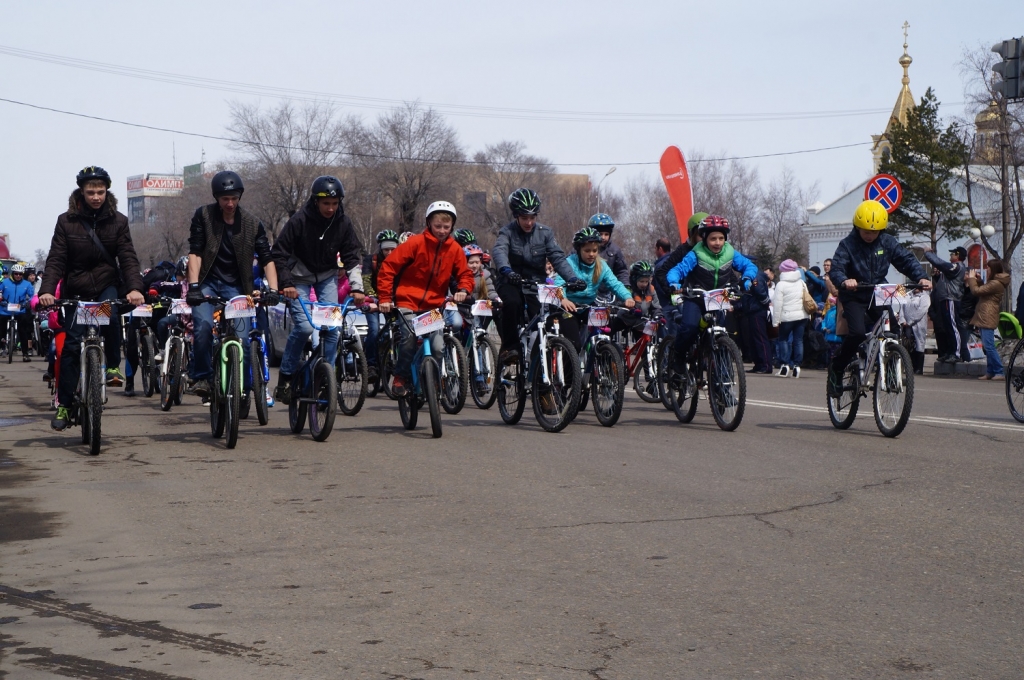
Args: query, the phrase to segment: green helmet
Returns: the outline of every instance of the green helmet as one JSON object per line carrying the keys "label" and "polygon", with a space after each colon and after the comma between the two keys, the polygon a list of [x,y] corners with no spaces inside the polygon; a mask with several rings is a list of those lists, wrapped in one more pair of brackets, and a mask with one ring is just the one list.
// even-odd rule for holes
{"label": "green helmet", "polygon": [[653,276],[654,272],[654,267],[650,262],[642,260],[634,263],[630,269],[630,281],[634,283],[640,278]]}
{"label": "green helmet", "polygon": [[397,247],[400,240],[399,234],[393,230],[389,229],[386,229],[379,232],[376,236],[376,241],[379,248],[385,247],[384,243],[389,243],[391,247]]}
{"label": "green helmet", "polygon": [[509,208],[514,216],[527,215],[538,215],[541,205],[541,201],[535,191],[525,188],[521,188],[516,190],[509,196],[508,203]]}
{"label": "green helmet", "polygon": [[709,216],[709,213],[703,212],[698,212],[691,216],[687,224],[687,229],[688,233],[692,233],[700,224],[703,220]]}
{"label": "green helmet", "polygon": [[587,243],[601,243],[601,238],[600,234],[596,229],[589,227],[584,227],[584,228],[575,233],[573,239],[573,245],[577,250]]}
{"label": "green helmet", "polygon": [[478,242],[473,231],[467,228],[460,228],[453,232],[452,236],[460,246],[464,247],[470,244]]}

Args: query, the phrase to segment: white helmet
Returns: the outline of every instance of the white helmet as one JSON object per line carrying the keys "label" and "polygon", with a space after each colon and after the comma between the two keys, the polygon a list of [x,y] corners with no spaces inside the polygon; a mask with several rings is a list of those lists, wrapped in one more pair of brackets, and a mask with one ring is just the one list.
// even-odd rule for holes
{"label": "white helmet", "polygon": [[11,274],[25,274],[25,266],[20,263],[15,263],[11,268]]}
{"label": "white helmet", "polygon": [[405,231],[400,234],[398,239],[399,245],[404,243],[414,234],[409,231]]}
{"label": "white helmet", "polygon": [[428,220],[433,213],[438,212],[445,212],[450,213],[453,219],[453,226],[457,218],[457,213],[454,205],[447,201],[435,201],[428,206],[426,213],[426,219]]}

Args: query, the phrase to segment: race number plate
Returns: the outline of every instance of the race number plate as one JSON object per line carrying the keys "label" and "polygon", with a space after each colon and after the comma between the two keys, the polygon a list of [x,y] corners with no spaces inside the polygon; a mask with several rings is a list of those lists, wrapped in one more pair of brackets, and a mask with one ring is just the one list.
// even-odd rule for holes
{"label": "race number plate", "polygon": [[445,303],[444,309],[447,311],[458,311],[458,305],[454,301],[450,300]]}
{"label": "race number plate", "polygon": [[21,304],[17,303],[7,303],[7,311],[13,313],[21,313]]}
{"label": "race number plate", "polygon": [[169,313],[173,315],[192,315],[192,307],[183,299],[173,299],[171,302]]}
{"label": "race number plate", "polygon": [[244,295],[240,295],[230,299],[224,309],[224,317],[227,319],[248,318],[252,318],[256,316],[256,310],[254,301],[251,297]]}
{"label": "race number plate", "polygon": [[874,287],[873,295],[874,299],[874,304],[878,306],[901,305],[906,302],[906,290],[901,284],[881,284]]}
{"label": "race number plate", "polygon": [[332,305],[323,305],[315,303],[310,303],[310,314],[313,326],[317,328],[324,327],[342,327],[344,320],[341,307]]}
{"label": "race number plate", "polygon": [[733,309],[726,289],[716,289],[704,292],[705,309],[708,311],[727,311]]}
{"label": "race number plate", "polygon": [[415,317],[413,321],[413,326],[416,336],[422,336],[436,331],[443,330],[445,324],[443,315],[441,311],[436,309]]}
{"label": "race number plate", "polygon": [[654,320],[648,320],[645,324],[643,332],[646,335],[651,336],[655,336],[657,333],[658,323]]}
{"label": "race number plate", "polygon": [[596,307],[589,310],[588,326],[593,327],[600,328],[608,325],[610,317],[608,309],[603,307]]}
{"label": "race number plate", "polygon": [[484,316],[488,317],[493,316],[492,306],[490,300],[477,300],[472,307],[472,316]]}
{"label": "race number plate", "polygon": [[538,284],[537,288],[539,301],[543,304],[561,305],[565,297],[564,291],[561,287],[547,284]]}
{"label": "race number plate", "polygon": [[79,302],[76,310],[75,323],[80,325],[103,326],[110,324],[112,309],[110,303],[92,302]]}
{"label": "race number plate", "polygon": [[136,307],[128,314],[133,317],[150,318],[153,316],[153,310],[152,305],[144,304]]}

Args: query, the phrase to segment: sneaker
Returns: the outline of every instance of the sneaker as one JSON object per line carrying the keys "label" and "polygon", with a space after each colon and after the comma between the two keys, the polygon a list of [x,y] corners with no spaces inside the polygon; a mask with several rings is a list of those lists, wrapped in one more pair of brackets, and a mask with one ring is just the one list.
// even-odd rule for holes
{"label": "sneaker", "polygon": [[158,351],[155,355],[154,358],[154,362],[157,363],[161,363],[163,359],[162,352]]}
{"label": "sneaker", "polygon": [[122,385],[124,381],[124,377],[118,368],[108,368],[106,371],[106,386],[118,387]]}
{"label": "sneaker", "polygon": [[778,371],[775,375],[778,377],[787,377],[789,374],[789,369],[788,365],[782,365]]}
{"label": "sneaker", "polygon": [[134,381],[134,376],[131,376],[126,379],[125,383],[124,392],[125,396],[130,397],[136,396]]}
{"label": "sneaker", "polygon": [[392,394],[396,397],[401,398],[407,396],[407,391],[404,380],[400,376],[395,376],[393,380],[392,388]]}
{"label": "sneaker", "polygon": [[375,382],[378,378],[378,372],[376,366],[367,366],[367,382]]}
{"label": "sneaker", "polygon": [[504,349],[500,351],[498,358],[498,363],[501,365],[517,361],[519,357],[519,353],[517,349]]}
{"label": "sneaker", "polygon": [[70,424],[70,418],[67,407],[62,406],[58,406],[56,414],[51,421],[51,428],[56,431],[64,431]]}
{"label": "sneaker", "polygon": [[792,377],[796,378],[800,378],[801,368],[798,366],[794,366],[792,370]]}
{"label": "sneaker", "polygon": [[24,362],[31,362],[31,359],[29,355],[28,354],[24,354],[22,360]]}
{"label": "sneaker", "polygon": [[51,372],[50,371],[46,371],[43,375],[42,381],[47,382],[48,382],[53,380],[53,376]]}
{"label": "sneaker", "polygon": [[540,396],[540,403],[542,411],[546,414],[549,415],[555,414],[557,410],[554,398],[550,391]]}
{"label": "sneaker", "polygon": [[212,390],[209,380],[203,379],[199,379],[192,383],[191,388],[192,393],[204,399],[204,403],[210,395]]}
{"label": "sneaker", "polygon": [[268,386],[268,388],[265,388],[265,397],[266,403],[268,407],[273,407],[276,403],[274,398],[271,393]]}
{"label": "sneaker", "polygon": [[205,396],[207,397],[202,397],[201,405],[204,407],[210,407],[212,403],[212,402],[209,396]]}
{"label": "sneaker", "polygon": [[835,373],[831,366],[828,370],[827,381],[827,396],[831,398],[839,398],[842,394],[843,389],[841,377]]}

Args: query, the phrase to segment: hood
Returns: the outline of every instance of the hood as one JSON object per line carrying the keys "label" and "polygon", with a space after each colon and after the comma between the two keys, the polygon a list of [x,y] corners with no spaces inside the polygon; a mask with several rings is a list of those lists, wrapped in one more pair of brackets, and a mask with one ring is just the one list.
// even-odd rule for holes
{"label": "hood", "polygon": [[[76,215],[81,214],[84,203],[84,197],[80,188],[73,191],[69,197],[68,208],[69,215]],[[108,190],[106,196],[105,211],[110,214],[116,212],[118,203],[116,198],[112,192]]]}
{"label": "hood", "polygon": [[1011,279],[1010,274],[1003,272],[995,275],[992,279],[1002,284],[1007,289],[1010,285]]}
{"label": "hood", "polygon": [[801,274],[798,270],[796,271],[791,271],[781,272],[779,277],[780,281],[785,281],[789,282],[801,280]]}

